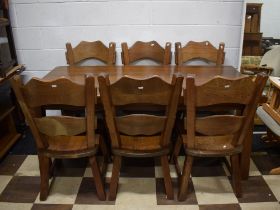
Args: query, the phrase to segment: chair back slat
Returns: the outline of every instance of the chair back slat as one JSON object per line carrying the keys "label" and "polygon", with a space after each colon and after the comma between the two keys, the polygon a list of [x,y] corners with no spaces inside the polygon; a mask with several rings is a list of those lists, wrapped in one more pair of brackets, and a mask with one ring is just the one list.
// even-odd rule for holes
{"label": "chair back slat", "polygon": [[122,138],[121,144],[122,142],[121,146],[122,148],[134,151],[141,151],[147,150],[160,149],[161,147],[161,140],[160,136],[137,136],[121,135],[121,140]]}
{"label": "chair back slat", "polygon": [[119,132],[123,134],[135,136],[136,135],[153,135],[161,133],[163,131],[166,119],[166,117],[164,116],[158,116],[143,114],[132,114],[130,115],[116,117],[116,121]]}
{"label": "chair back slat", "polygon": [[177,65],[181,65],[186,62],[196,59],[203,60],[207,62],[211,62],[216,64],[217,65],[222,65],[224,62],[225,53],[224,52],[224,43],[220,43],[218,49],[215,48],[209,41],[199,42],[190,41],[183,47],[182,47],[180,42],[175,43],[175,51],[176,49],[175,56],[175,61]]}
{"label": "chair back slat", "polygon": [[208,136],[195,136],[195,148],[199,148],[201,150],[209,151],[214,150],[218,151],[232,149],[233,147],[233,145],[231,143],[235,137],[233,134],[229,134],[227,135]]}
{"label": "chair back slat", "polygon": [[234,80],[221,77],[216,77],[208,82],[196,88],[196,105],[199,107],[203,106],[207,106],[221,104],[248,104],[250,101],[252,93],[255,89],[255,84],[252,78],[250,77],[234,79]]}
{"label": "chair back slat", "polygon": [[100,41],[96,41],[92,42],[82,41],[74,48],[73,49],[71,43],[67,43],[66,46],[67,51],[66,54],[67,61],[69,65],[72,65],[77,64],[82,61],[88,59],[96,59],[101,61],[106,64],[111,65],[115,64],[115,43],[111,42],[110,44],[109,42],[109,47],[107,47]]}
{"label": "chair back slat", "polygon": [[124,65],[128,65],[133,63],[137,61],[145,59],[152,60],[161,64],[170,64],[171,62],[171,43],[167,42],[165,48],[161,47],[156,41],[146,42],[137,41],[137,42],[133,44],[134,45],[129,48],[128,49],[127,43],[122,43],[122,55],[123,63]]}
{"label": "chair back slat", "polygon": [[50,81],[46,81],[35,78],[32,78],[23,88],[24,97],[26,102],[29,107],[39,107],[45,105],[59,105],[80,106],[85,106],[85,88],[83,85],[77,84],[65,78]]}
{"label": "chair back slat", "polygon": [[138,103],[147,104],[168,105],[169,101],[172,91],[171,85],[165,82],[158,77],[154,77],[143,80],[139,80],[127,77],[122,77],[122,78],[110,86],[110,90],[112,98],[113,105],[118,105],[135,104],[133,103],[140,104]]}
{"label": "chair back slat", "polygon": [[[85,149],[88,148],[87,140],[86,136],[44,136],[43,134],[44,139],[49,143],[48,150],[56,151],[61,152],[69,152],[69,148],[71,148],[72,151],[80,151]],[[74,153],[73,156],[74,157],[75,157]]]}
{"label": "chair back slat", "polygon": [[51,117],[34,118],[34,121],[39,131],[44,134],[50,136],[55,136],[64,135],[68,136],[77,135],[85,132],[86,130],[86,122],[85,118],[76,117],[60,116],[49,116]]}
{"label": "chair back slat", "polygon": [[216,116],[201,117],[197,118],[195,124],[195,128],[196,132],[203,135],[214,136],[219,135],[232,134],[237,132],[240,131],[244,118],[243,116],[223,115],[214,115]]}

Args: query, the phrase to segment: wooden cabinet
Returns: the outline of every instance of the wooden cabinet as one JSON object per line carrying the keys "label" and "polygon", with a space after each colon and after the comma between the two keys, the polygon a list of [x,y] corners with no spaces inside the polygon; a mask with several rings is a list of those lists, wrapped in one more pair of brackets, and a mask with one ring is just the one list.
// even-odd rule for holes
{"label": "wooden cabinet", "polygon": [[14,42],[13,38],[12,29],[10,22],[10,19],[8,7],[8,1],[6,0],[2,0],[0,14],[0,76],[2,77],[6,77],[6,75],[13,67],[13,66],[17,65],[17,60]]}
{"label": "wooden cabinet", "polygon": [[250,55],[255,56],[262,55],[261,40],[262,42],[262,34],[260,31],[261,12],[262,4],[250,3],[248,3],[246,8],[245,25],[244,32],[243,51],[242,55]]}
{"label": "wooden cabinet", "polygon": [[1,0],[0,17],[0,158],[5,155],[5,154],[15,142],[19,139],[21,135],[17,132],[14,119],[17,106],[15,106],[15,101],[12,96],[9,80],[23,69],[21,66],[15,67],[17,65],[17,61],[11,27],[9,18],[8,5],[7,0]]}
{"label": "wooden cabinet", "polygon": [[15,107],[12,101],[10,96],[10,92],[9,81],[5,79],[2,79],[0,83],[0,158],[5,155],[5,154],[21,135],[17,132],[14,120],[14,116],[13,114]]}

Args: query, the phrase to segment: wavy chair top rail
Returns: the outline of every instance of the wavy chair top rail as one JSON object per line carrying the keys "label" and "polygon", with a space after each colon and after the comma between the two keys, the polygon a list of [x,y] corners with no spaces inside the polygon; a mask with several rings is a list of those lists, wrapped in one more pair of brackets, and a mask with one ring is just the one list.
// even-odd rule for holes
{"label": "wavy chair top rail", "polygon": [[225,45],[224,43],[220,43],[218,49],[213,46],[209,41],[199,42],[189,41],[183,48],[180,42],[176,42],[175,45],[175,61],[176,65],[183,65],[184,63],[195,59],[204,60],[208,62],[212,62],[216,64],[217,65],[222,65],[224,62],[225,54],[224,49]]}
{"label": "wavy chair top rail", "polygon": [[141,60],[146,59],[152,60],[158,63],[165,65],[169,65],[171,62],[171,43],[167,42],[164,48],[157,43],[156,41],[152,41],[148,42],[136,41],[129,49],[127,43],[125,42],[121,44],[122,50],[122,63],[125,65],[130,65],[137,61]]}
{"label": "wavy chair top rail", "polygon": [[116,45],[113,41],[109,43],[109,47],[105,46],[101,41],[97,41],[91,42],[81,41],[74,49],[71,44],[72,43],[66,43],[66,50],[67,48],[66,55],[67,63],[70,65],[74,65],[79,63],[80,62],[87,59],[95,59],[99,60],[108,65],[114,65],[116,60],[116,53],[115,51]]}

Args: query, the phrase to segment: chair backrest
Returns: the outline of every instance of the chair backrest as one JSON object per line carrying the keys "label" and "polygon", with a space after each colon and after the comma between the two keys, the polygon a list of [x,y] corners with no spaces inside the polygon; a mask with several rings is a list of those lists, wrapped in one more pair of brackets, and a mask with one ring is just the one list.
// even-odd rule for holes
{"label": "chair backrest", "polygon": [[114,65],[116,60],[116,54],[115,50],[116,46],[114,42],[110,42],[108,47],[105,46],[101,41],[97,41],[91,42],[82,41],[74,48],[73,49],[71,43],[66,43],[66,59],[68,64],[71,65],[75,65],[81,62],[82,61],[89,59],[96,59],[108,65]]}
{"label": "chair backrest", "polygon": [[182,47],[180,42],[176,42],[175,45],[175,61],[176,65],[183,65],[184,63],[189,61],[198,59],[203,61],[215,63],[217,65],[222,65],[224,62],[225,55],[224,48],[224,43],[220,43],[218,49],[215,48],[209,41],[199,42],[190,41],[183,47]]}
{"label": "chair backrest", "polygon": [[[160,140],[159,144],[162,146],[167,146],[170,142],[171,134],[175,119],[178,102],[182,87],[183,77],[179,75],[173,75],[171,84],[167,83],[157,76],[141,80],[134,79],[127,77],[123,77],[115,83],[110,84],[109,77],[108,75],[100,75],[98,78],[101,97],[105,112],[105,116],[113,147],[118,149],[120,146],[120,135],[135,136],[160,136]],[[165,112],[162,116],[157,116],[151,113],[147,113],[144,111],[140,113],[119,116],[117,111],[119,106],[132,105],[139,105],[139,107],[144,104],[165,106]],[[137,150],[139,148],[133,148]]]}
{"label": "chair backrest", "polygon": [[[201,141],[209,141],[209,148],[204,148],[205,150],[213,148],[228,149],[225,145],[226,142],[233,146],[241,145],[245,138],[247,132],[254,117],[257,106],[267,79],[267,75],[258,75],[255,80],[251,77],[243,77],[235,79],[216,77],[204,84],[197,86],[195,84],[195,78],[191,76],[188,76],[186,82],[186,89],[184,92],[186,108],[187,112],[186,113],[185,129],[187,130],[187,142],[183,142],[190,148],[198,148]],[[221,106],[228,112],[225,114],[207,113],[207,116],[197,116],[197,109],[201,109],[207,107],[212,107],[214,106]]]}
{"label": "chair backrest", "polygon": [[[22,84],[19,78],[13,79],[12,82],[12,86],[27,121],[30,127],[38,149],[43,150],[47,149],[52,150],[62,151],[68,147],[65,146],[72,146],[73,151],[86,149],[94,147],[97,142],[95,142],[95,134],[94,130],[96,126],[95,120],[95,104],[96,98],[95,79],[91,76],[86,76],[85,80],[85,84],[77,84],[68,79],[64,78],[48,81],[41,80],[33,77],[26,85]],[[60,116],[46,116],[41,110],[51,107],[61,107],[64,106],[85,108],[86,117]],[[70,140],[74,144],[70,145]]]}
{"label": "chair backrest", "polygon": [[156,41],[147,42],[137,41],[129,49],[127,43],[125,42],[121,44],[122,50],[122,63],[125,65],[129,65],[137,61],[145,59],[152,60],[160,64],[167,65],[171,64],[171,43],[169,42],[166,43],[165,48],[161,47]]}

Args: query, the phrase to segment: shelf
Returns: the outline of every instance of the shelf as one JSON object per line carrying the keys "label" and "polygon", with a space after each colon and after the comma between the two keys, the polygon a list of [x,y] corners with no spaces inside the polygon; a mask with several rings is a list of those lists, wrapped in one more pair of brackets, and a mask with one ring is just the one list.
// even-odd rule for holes
{"label": "shelf", "polygon": [[9,108],[4,109],[6,110],[1,110],[0,125],[0,158],[2,158],[11,147],[21,136],[22,135],[18,133],[15,127],[14,118],[13,120],[12,112],[14,108],[15,107],[11,107]]}
{"label": "shelf", "polygon": [[1,88],[0,103],[0,159],[4,156],[14,144],[21,136],[16,130],[15,121],[14,117],[19,118],[18,113],[18,107],[16,102],[11,94],[10,84],[8,80],[12,78],[15,75],[21,72],[25,68],[22,66],[17,66],[17,61],[16,50],[14,44],[13,33],[9,17],[8,1],[2,1],[1,11],[0,24],[1,29],[0,46],[1,55],[0,60],[0,84]]}
{"label": "shelf", "polygon": [[8,19],[4,18],[0,18],[0,26],[4,27],[2,26],[8,26],[10,24]]}
{"label": "shelf", "polygon": [[0,70],[2,70],[6,69],[11,68],[15,65],[16,61],[13,59],[9,61],[10,62],[0,64]]}

